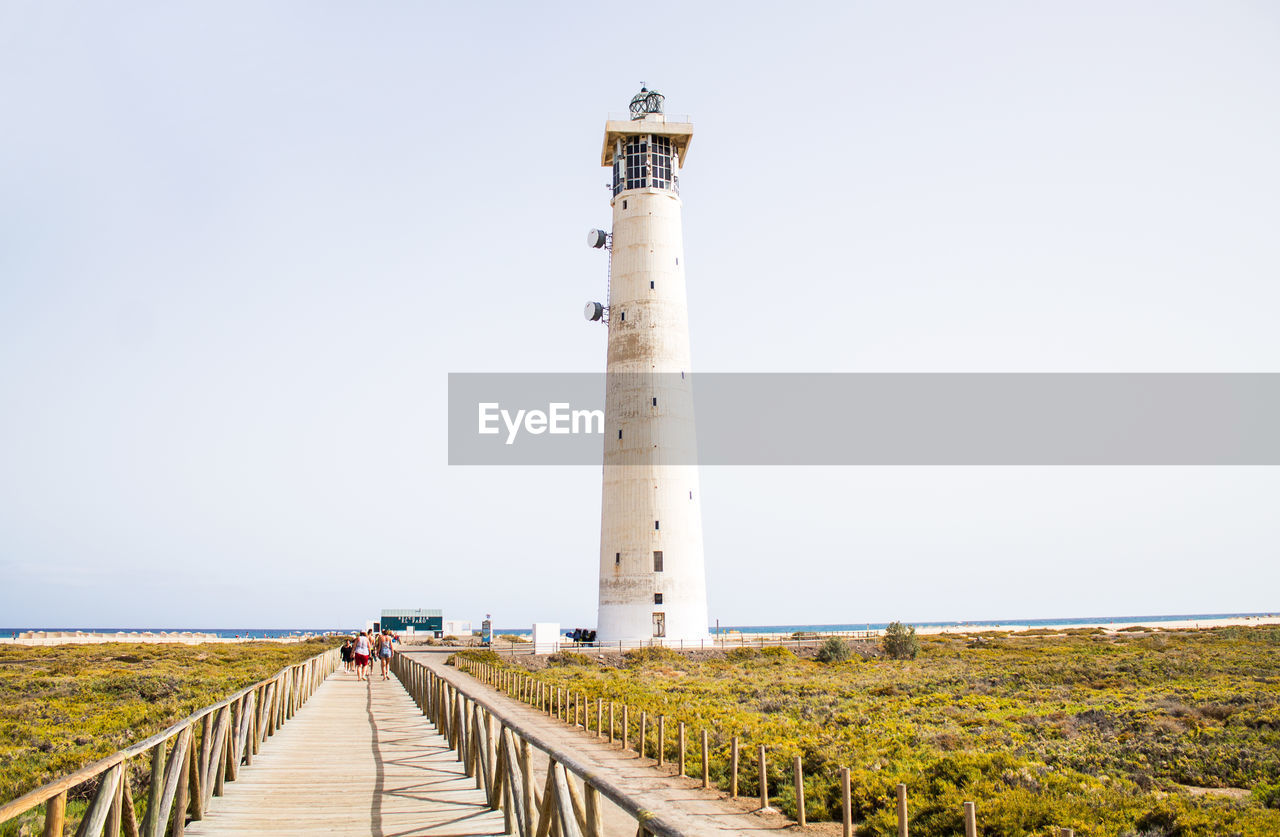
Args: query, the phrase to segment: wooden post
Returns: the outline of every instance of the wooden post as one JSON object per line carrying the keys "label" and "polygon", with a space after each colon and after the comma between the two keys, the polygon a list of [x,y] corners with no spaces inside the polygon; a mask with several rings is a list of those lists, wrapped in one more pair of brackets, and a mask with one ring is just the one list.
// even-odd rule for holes
{"label": "wooden post", "polygon": [[1059,827],[1059,837],[1074,837],[1074,829],[1066,827]]}
{"label": "wooden post", "polygon": [[663,766],[665,762],[665,715],[660,715],[658,720],[657,737],[657,758],[658,766]]}
{"label": "wooden post", "polygon": [[686,734],[686,723],[680,720],[678,729],[679,749],[679,756],[678,760],[679,770],[679,775],[682,777],[686,776],[686,753],[687,749]]}
{"label": "wooden post", "polygon": [[587,837],[603,837],[603,831],[600,813],[599,796],[598,790],[589,784],[585,783],[585,802],[587,826]]}
{"label": "wooden post", "polygon": [[533,831],[534,827],[533,820],[535,816],[533,805],[533,775],[530,762],[530,748],[527,740],[521,739],[520,746],[520,771],[522,775],[522,783],[524,808],[526,820],[526,837],[533,837]]}
{"label": "wooden post", "polygon": [[162,803],[162,796],[164,781],[165,749],[165,742],[161,741],[152,748],[152,764],[150,776],[147,811],[145,818],[146,829],[150,834],[158,837],[164,833],[165,824],[156,822]]}
{"label": "wooden post", "polygon": [[266,693],[266,687],[262,686],[254,690],[253,707],[253,719],[250,729],[251,752],[246,750],[246,764],[251,764],[252,755],[258,754],[260,742],[260,730],[262,723],[263,703]]}
{"label": "wooden post", "polygon": [[120,837],[123,822],[122,817],[124,782],[124,773],[128,768],[127,761],[121,763],[121,775],[114,792],[103,833],[104,837]]}
{"label": "wooden post", "polygon": [[227,725],[225,734],[220,738],[221,746],[215,757],[216,767],[212,768],[214,776],[213,793],[217,796],[222,797],[224,790],[225,782],[228,777],[231,744],[233,735],[230,717],[230,707],[225,707],[224,712],[224,719]]}
{"label": "wooden post", "polygon": [[[211,741],[213,713],[209,712],[201,718],[200,737],[200,754],[197,771],[201,776],[205,775],[211,754],[212,739]],[[201,799],[196,809],[202,813],[203,809],[203,800]]]}
{"label": "wooden post", "polygon": [[536,817],[538,825],[535,837],[554,837],[551,833],[554,822],[552,812],[556,794],[555,782],[554,782],[556,763],[554,759],[549,759],[546,779]]}
{"label": "wooden post", "polygon": [[610,701],[609,706],[609,729],[608,740],[611,745],[614,742],[615,736],[615,702]]}
{"label": "wooden post", "polygon": [[622,709],[622,749],[625,750],[629,749],[629,706],[624,703]]}
{"label": "wooden post", "polygon": [[908,832],[907,801],[907,789],[905,784],[901,783],[897,785],[897,808],[898,830],[898,837],[909,837]]}
{"label": "wooden post", "polygon": [[642,710],[640,719],[639,738],[638,757],[643,758],[645,753],[647,734],[647,712]]}
{"label": "wooden post", "polygon": [[763,810],[769,807],[767,772],[766,751],[765,745],[759,745],[759,764],[758,771],[760,808]]}
{"label": "wooden post", "polygon": [[738,795],[739,753],[739,738],[735,736],[731,739],[730,768],[730,796],[735,799]]}
{"label": "wooden post", "polygon": [[977,837],[975,802],[968,801],[963,803],[965,832],[965,837]]}
{"label": "wooden post", "polygon": [[63,837],[65,825],[65,817],[67,798],[67,792],[63,791],[56,796],[51,798],[46,802],[44,828],[41,837]]}
{"label": "wooden post", "polygon": [[[504,780],[502,786],[502,805],[504,825],[504,835],[514,835],[515,827],[513,816],[513,798],[512,783],[508,780]],[[506,769],[507,748],[501,746],[499,741],[501,769]],[[509,684],[514,692],[515,684],[513,679]]]}
{"label": "wooden post", "polygon": [[806,825],[804,790],[803,779],[802,760],[800,756],[795,756],[793,762],[793,780],[796,802],[796,814],[797,824],[802,827]]}
{"label": "wooden post", "polygon": [[124,787],[122,804],[123,824],[123,831],[126,837],[138,837],[141,833],[141,828],[136,816],[136,807],[128,771],[122,773],[122,782]]}
{"label": "wooden post", "polygon": [[701,753],[702,775],[702,788],[709,788],[709,740],[708,731],[704,728],[701,732]]}
{"label": "wooden post", "polygon": [[195,749],[194,730],[193,738],[190,744],[192,762],[188,783],[189,787],[188,792],[190,818],[194,821],[199,821],[203,819],[204,807],[204,795],[201,784],[202,768],[201,756]]}
{"label": "wooden post", "polygon": [[484,789],[489,780],[488,779],[485,756],[487,755],[481,723],[482,709],[480,705],[476,704],[472,716],[471,737],[472,741],[471,748],[476,790]]}
{"label": "wooden post", "polygon": [[597,737],[601,737],[603,733],[603,698],[597,698],[596,705],[596,720],[597,724],[596,729]]}
{"label": "wooden post", "polygon": [[851,785],[850,772],[848,768],[841,768],[841,787],[843,819],[843,837],[852,837],[852,817],[851,794]]}
{"label": "wooden post", "polygon": [[[172,837],[183,837],[190,797],[190,778],[194,771],[193,749],[189,738],[187,744],[183,749],[183,756],[173,806],[173,825],[171,833]],[[246,746],[246,755],[251,747]],[[190,724],[187,729],[192,730]]]}
{"label": "wooden post", "polygon": [[[486,762],[490,767],[488,778],[491,788],[499,781],[497,775],[497,755],[496,750],[493,717],[490,711],[485,711]],[[497,796],[494,794],[494,806],[497,807]]]}

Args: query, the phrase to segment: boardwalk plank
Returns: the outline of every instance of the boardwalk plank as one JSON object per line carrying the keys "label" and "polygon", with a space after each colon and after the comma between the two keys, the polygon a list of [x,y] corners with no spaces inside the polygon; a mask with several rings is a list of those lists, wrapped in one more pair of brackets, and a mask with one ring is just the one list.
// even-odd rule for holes
{"label": "boardwalk plank", "polygon": [[262,747],[252,766],[243,768],[237,781],[226,783],[224,796],[214,799],[203,821],[190,823],[185,833],[191,837],[214,835],[371,835],[375,837],[410,837],[417,834],[438,837],[466,837],[502,834],[502,814],[488,810],[483,791],[477,790],[445,742],[424,719],[398,680],[357,682],[352,675],[340,671],[323,683],[309,702]]}

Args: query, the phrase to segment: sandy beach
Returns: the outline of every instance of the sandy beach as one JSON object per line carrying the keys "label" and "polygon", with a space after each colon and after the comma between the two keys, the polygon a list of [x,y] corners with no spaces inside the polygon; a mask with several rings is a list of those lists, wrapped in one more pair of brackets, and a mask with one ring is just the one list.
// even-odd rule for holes
{"label": "sandy beach", "polygon": [[0,637],[0,644],[32,646],[48,646],[70,644],[135,643],[158,644],[187,644],[261,642],[293,643],[312,638],[314,634],[303,634],[273,637],[222,637],[212,633],[183,631],[103,632],[68,631],[25,631],[16,636]]}
{"label": "sandy beach", "polygon": [[1039,632],[1097,628],[1113,632],[1138,627],[1146,627],[1156,630],[1189,630],[1233,626],[1280,625],[1280,614],[1271,614],[1264,616],[1236,617],[1211,619],[1163,621],[1085,622],[1075,622],[1063,624],[1045,624],[1028,625],[1024,623],[1007,623],[991,624],[967,623],[951,626],[934,626],[917,628],[917,634],[970,633],[985,631],[1018,631],[1035,630]]}

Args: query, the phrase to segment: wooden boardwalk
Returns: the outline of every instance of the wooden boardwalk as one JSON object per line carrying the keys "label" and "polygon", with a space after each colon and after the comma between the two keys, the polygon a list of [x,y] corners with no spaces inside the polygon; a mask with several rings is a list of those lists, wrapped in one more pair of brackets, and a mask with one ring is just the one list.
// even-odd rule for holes
{"label": "wooden boardwalk", "polygon": [[475,780],[466,778],[457,757],[421,714],[397,679],[357,683],[354,675],[339,671],[323,683],[295,717],[264,745],[251,766],[242,767],[238,780],[227,784],[223,797],[215,798],[203,821],[188,824],[186,835],[372,835],[376,837],[502,835],[503,815],[489,810],[482,791],[475,789]]}

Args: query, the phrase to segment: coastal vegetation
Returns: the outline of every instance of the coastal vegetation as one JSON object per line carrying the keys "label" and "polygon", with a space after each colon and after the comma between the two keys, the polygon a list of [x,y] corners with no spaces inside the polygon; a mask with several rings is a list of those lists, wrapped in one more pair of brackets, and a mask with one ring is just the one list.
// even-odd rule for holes
{"label": "coastal vegetation", "polygon": [[913,659],[918,655],[920,647],[914,626],[907,626],[895,621],[888,625],[881,640],[881,645],[885,654],[894,659],[904,660]]}
{"label": "coastal vegetation", "polygon": [[[919,646],[915,658],[895,659],[876,644],[862,643],[842,662],[832,644],[797,655],[781,647],[681,653],[659,648],[591,656],[563,652],[553,658],[501,657],[488,651],[460,654],[528,673],[549,685],[631,706],[631,742],[636,741],[640,712],[648,715],[648,754],[656,745],[653,719],[660,715],[710,735],[709,773],[716,786],[727,790],[730,741],[738,736],[745,754],[767,746],[772,804],[795,816],[789,769],[795,755],[802,759],[808,820],[840,819],[839,768],[851,770],[853,813],[860,837],[896,834],[895,787],[908,785],[911,833],[923,837],[963,834],[962,803],[974,800],[986,837],[1056,834],[1055,826],[1073,826],[1077,835],[1144,837],[1273,837],[1280,832],[1280,630],[1273,628],[1222,628],[1210,630],[1105,632],[1093,629],[1017,634],[997,632],[911,637]],[[755,763],[745,759],[738,776],[741,795],[757,793]],[[689,748],[690,775],[701,772],[699,747]],[[675,736],[667,735],[668,758],[675,758]]]}
{"label": "coastal vegetation", "polygon": [[8,802],[46,783],[155,734],[200,709],[278,672],[284,666],[303,661],[332,646],[332,641],[319,639],[295,643],[257,642],[194,645],[117,643],[39,647],[0,645],[0,802]]}

